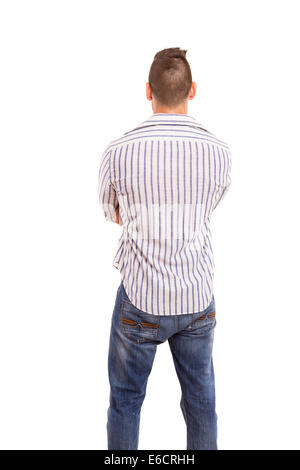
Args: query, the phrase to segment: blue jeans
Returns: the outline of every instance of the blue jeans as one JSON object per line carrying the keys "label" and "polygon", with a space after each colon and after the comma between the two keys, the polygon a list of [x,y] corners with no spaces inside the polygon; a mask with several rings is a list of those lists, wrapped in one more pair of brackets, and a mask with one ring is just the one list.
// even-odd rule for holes
{"label": "blue jeans", "polygon": [[[217,416],[215,410],[215,394],[214,373],[212,356],[214,329],[216,324],[215,311],[215,300],[213,295],[210,305],[203,311],[198,313],[169,316],[159,316],[146,313],[133,306],[129,299],[121,282],[118,289],[111,323],[111,327],[108,360],[108,368],[110,387],[110,404],[107,415],[107,420],[108,450],[134,450],[138,449],[140,413],[143,401],[145,397],[148,378],[152,368],[157,346],[167,340],[169,344],[182,393],[180,404],[187,428],[187,450],[217,450]],[[166,386],[168,380],[160,385]]]}

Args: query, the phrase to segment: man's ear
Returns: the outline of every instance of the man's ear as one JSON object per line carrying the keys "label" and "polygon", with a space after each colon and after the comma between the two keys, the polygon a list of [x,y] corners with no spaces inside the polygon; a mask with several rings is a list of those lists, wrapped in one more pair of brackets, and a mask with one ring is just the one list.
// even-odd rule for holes
{"label": "man's ear", "polygon": [[196,93],[196,91],[197,87],[196,82],[192,82],[191,88],[190,91],[188,98],[188,100],[189,100],[193,99]]}
{"label": "man's ear", "polygon": [[150,84],[148,81],[146,84],[146,94],[147,100],[151,101],[152,99],[152,93],[151,89]]}

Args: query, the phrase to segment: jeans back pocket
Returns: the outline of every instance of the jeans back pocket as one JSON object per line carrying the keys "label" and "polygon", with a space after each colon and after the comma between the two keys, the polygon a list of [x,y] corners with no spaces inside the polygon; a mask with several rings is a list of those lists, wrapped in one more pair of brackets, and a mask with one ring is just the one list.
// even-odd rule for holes
{"label": "jeans back pocket", "polygon": [[196,333],[201,335],[209,332],[215,328],[216,324],[216,312],[214,295],[211,302],[207,308],[203,312],[193,314],[193,318],[192,321],[188,327],[188,330]]}
{"label": "jeans back pocket", "polygon": [[159,325],[159,318],[156,319],[154,315],[149,314],[140,310],[127,300],[123,298],[122,302],[120,324],[120,328],[124,335],[130,339],[137,343],[141,343],[155,339],[157,337]]}

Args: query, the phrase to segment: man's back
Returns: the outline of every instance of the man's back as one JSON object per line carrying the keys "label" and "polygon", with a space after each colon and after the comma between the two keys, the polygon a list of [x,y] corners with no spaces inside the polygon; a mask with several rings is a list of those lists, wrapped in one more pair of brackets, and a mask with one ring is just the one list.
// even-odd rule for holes
{"label": "man's back", "polygon": [[113,263],[120,271],[124,287],[131,302],[139,309],[155,315],[178,315],[203,311],[211,302],[213,291],[214,261],[211,242],[210,215],[226,192],[231,182],[231,158],[228,146],[206,130],[192,117],[186,114],[156,113],[134,129],[126,133],[119,139],[110,143],[103,154],[100,170],[100,200],[108,220],[116,221],[116,212],[118,205],[123,231]]}

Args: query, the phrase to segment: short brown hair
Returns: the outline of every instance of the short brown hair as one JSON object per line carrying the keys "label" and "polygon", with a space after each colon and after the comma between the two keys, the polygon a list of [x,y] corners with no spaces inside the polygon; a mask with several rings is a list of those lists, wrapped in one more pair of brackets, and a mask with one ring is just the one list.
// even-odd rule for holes
{"label": "short brown hair", "polygon": [[190,66],[186,58],[186,54],[187,50],[181,50],[179,47],[160,50],[154,57],[154,59],[150,69],[148,80],[149,81],[152,93],[158,102],[167,106],[176,106],[182,102],[187,98],[191,88],[192,82],[192,76]]}

